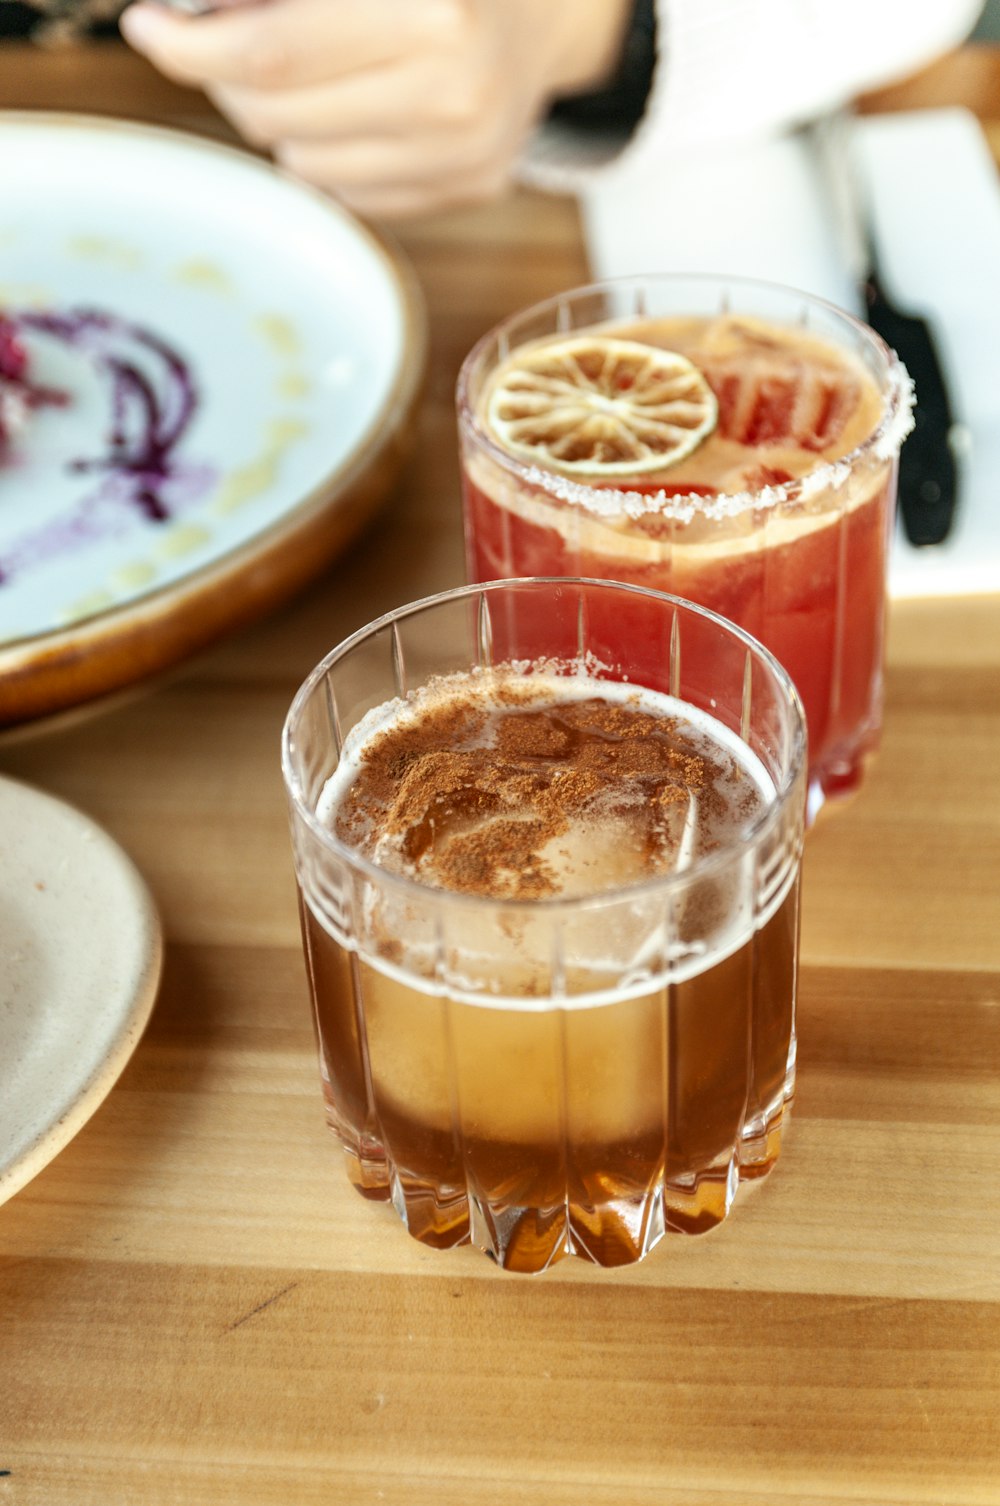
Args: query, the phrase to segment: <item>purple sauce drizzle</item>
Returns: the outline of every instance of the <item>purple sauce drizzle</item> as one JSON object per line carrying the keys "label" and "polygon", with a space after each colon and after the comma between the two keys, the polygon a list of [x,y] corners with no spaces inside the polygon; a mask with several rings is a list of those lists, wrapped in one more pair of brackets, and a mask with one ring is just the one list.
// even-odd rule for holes
{"label": "purple sauce drizzle", "polygon": [[[7,331],[45,336],[82,352],[110,385],[110,421],[105,454],[71,459],[67,466],[74,472],[102,475],[101,484],[82,498],[73,512],[18,540],[0,561],[0,585],[29,563],[40,563],[83,541],[117,533],[130,512],[156,524],[166,522],[186,503],[201,495],[214,478],[210,468],[179,461],[176,451],[197,410],[199,398],[190,366],[174,348],[149,329],[99,309],[72,309],[65,312],[24,311],[2,315]],[[26,372],[10,372],[30,405],[71,402],[70,395],[34,386]]]}
{"label": "purple sauce drizzle", "polygon": [[[163,483],[170,474],[170,456],[192,419],[198,400],[189,366],[168,344],[148,330],[107,313],[94,310],[74,310],[64,314],[26,312],[17,317],[21,328],[41,332],[86,352],[111,381],[112,423],[106,456],[73,461],[74,470],[115,472],[135,479],[134,501],[147,516],[161,522],[170,516],[162,498]],[[158,359],[161,379],[159,388],[126,353],[131,340]]]}

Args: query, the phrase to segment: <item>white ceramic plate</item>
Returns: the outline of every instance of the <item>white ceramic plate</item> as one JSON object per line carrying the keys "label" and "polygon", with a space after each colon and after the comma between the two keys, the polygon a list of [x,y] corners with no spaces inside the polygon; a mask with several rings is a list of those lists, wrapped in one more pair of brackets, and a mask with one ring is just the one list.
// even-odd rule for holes
{"label": "white ceramic plate", "polygon": [[0,469],[0,727],[51,713],[140,679],[271,606],[324,566],[380,502],[394,473],[424,364],[424,309],[411,272],[399,253],[333,202],[246,153],[175,132],[89,117],[0,112],[0,306],[15,313],[36,382],[68,395],[68,402],[37,407]]}
{"label": "white ceramic plate", "polygon": [[160,924],[148,891],[132,862],[98,825],[61,801],[16,781],[0,778],[0,1203],[15,1193],[63,1148],[102,1102],[133,1052],[152,1008],[161,969],[162,947]]}

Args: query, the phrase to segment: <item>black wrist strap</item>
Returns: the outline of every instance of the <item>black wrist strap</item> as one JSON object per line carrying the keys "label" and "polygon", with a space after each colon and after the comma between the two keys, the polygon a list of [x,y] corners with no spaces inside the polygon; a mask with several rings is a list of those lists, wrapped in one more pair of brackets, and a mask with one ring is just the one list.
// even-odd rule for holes
{"label": "black wrist strap", "polygon": [[611,129],[631,131],[642,117],[652,83],[656,60],[656,17],[654,0],[635,0],[618,67],[613,77],[600,90],[556,100],[549,117],[577,129],[603,131]]}

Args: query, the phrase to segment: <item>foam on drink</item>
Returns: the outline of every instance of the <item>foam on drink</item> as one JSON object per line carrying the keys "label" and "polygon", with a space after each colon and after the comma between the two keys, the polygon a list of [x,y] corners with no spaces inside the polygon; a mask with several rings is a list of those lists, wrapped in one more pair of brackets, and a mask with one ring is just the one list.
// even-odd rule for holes
{"label": "foam on drink", "polygon": [[321,820],[381,866],[433,886],[501,898],[524,899],[588,894],[673,871],[748,829],[774,792],[766,771],[747,746],[714,719],[668,696],[582,675],[516,675],[492,671],[437,680],[408,700],[378,708],[353,731],[317,810]]}
{"label": "foam on drink", "polygon": [[[460,947],[447,954],[451,982],[470,998],[515,999],[543,995],[552,986],[547,917],[536,912],[537,902],[610,894],[686,870],[745,837],[775,797],[765,768],[742,740],[711,716],[666,695],[562,667],[527,676],[505,668],[438,678],[409,698],[377,707],[352,732],[317,808],[320,821],[386,872],[478,899],[516,902],[500,923],[491,907],[470,908]],[[632,904],[595,905],[566,965],[565,990],[597,1003],[621,994],[621,973],[629,973],[628,991],[642,990],[658,969],[684,976],[746,943],[754,922],[732,881],[714,876],[693,884],[674,904],[672,952],[662,955],[663,896],[638,892]],[[416,969],[434,990],[433,944],[410,891],[381,894],[366,910],[366,931],[374,965],[393,971],[402,966]]]}

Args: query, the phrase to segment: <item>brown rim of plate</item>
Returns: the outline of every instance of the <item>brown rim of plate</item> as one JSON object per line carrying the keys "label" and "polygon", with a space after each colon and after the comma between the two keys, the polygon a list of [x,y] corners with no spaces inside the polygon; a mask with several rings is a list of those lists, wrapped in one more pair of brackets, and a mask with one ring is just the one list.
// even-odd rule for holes
{"label": "brown rim of plate", "polygon": [[226,156],[280,179],[351,222],[381,260],[399,295],[403,320],[403,354],[393,387],[350,455],[269,528],[184,577],[61,628],[0,642],[0,731],[74,708],[149,678],[275,608],[321,572],[359,532],[385,498],[403,462],[426,365],[427,319],[422,291],[407,257],[389,235],[359,220],[315,189],[248,151],[177,130],[101,116],[13,110],[0,112],[0,124],[96,129],[167,139],[191,150]]}

